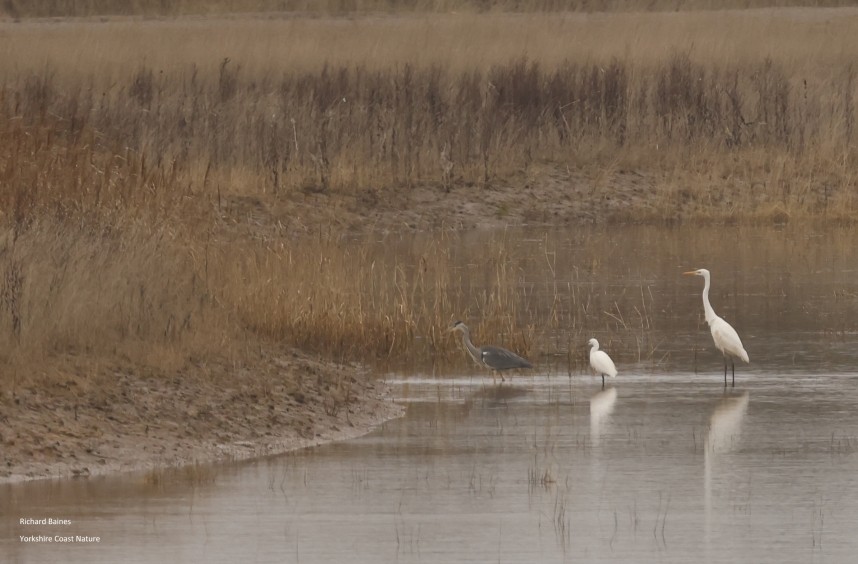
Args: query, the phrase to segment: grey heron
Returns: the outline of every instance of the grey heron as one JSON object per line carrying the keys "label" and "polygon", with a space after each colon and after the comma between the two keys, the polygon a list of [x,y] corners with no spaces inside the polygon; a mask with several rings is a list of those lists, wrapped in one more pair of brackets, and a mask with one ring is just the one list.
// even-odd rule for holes
{"label": "grey heron", "polygon": [[724,359],[724,383],[725,389],[727,384],[727,358],[730,357],[732,369],[732,386],[735,387],[735,369],[734,358],[739,358],[749,364],[749,357],[744,348],[737,332],[728,322],[716,315],[709,301],[710,279],[710,272],[706,269],[699,269],[694,271],[685,272],[684,275],[691,275],[702,276],[705,281],[702,295],[705,319],[709,325],[716,348],[721,351]]}
{"label": "grey heron", "polygon": [[[500,371],[519,368],[532,368],[533,366],[529,361],[514,353],[504,348],[493,346],[486,346],[476,347],[471,341],[469,328],[461,321],[457,321],[448,329],[451,331],[460,331],[462,334],[462,340],[468,352],[474,361],[478,364],[494,371]],[[501,380],[504,381],[503,375]]]}

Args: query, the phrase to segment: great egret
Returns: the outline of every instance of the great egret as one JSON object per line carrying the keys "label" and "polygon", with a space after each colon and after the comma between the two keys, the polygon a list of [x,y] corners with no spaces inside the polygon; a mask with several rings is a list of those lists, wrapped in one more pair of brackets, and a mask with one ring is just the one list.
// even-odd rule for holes
{"label": "great egret", "polygon": [[686,275],[702,276],[705,281],[702,297],[706,321],[709,325],[716,348],[721,351],[724,359],[724,382],[725,388],[727,381],[727,358],[730,357],[732,372],[732,386],[735,387],[735,371],[734,358],[739,358],[749,364],[749,357],[743,346],[738,334],[730,324],[720,317],[716,315],[709,301],[710,279],[710,272],[706,269],[698,269],[698,270],[682,273]]}
{"label": "great egret", "polygon": [[478,364],[494,371],[499,371],[518,368],[532,368],[533,366],[529,361],[506,349],[494,346],[486,346],[476,347],[472,342],[470,338],[470,332],[467,326],[461,321],[457,321],[448,329],[451,331],[460,331],[462,334],[462,340],[468,352],[474,361]]}
{"label": "great egret", "polygon": [[617,370],[614,363],[606,352],[599,350],[599,343],[595,338],[591,338],[588,342],[591,348],[589,357],[591,366],[597,374],[602,376],[602,387],[604,390],[605,382],[605,375],[616,378]]}

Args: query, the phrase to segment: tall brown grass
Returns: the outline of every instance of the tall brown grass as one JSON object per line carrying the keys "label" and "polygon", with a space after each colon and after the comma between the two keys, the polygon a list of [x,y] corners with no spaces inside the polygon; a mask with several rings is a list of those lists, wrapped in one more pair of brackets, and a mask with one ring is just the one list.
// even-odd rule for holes
{"label": "tall brown grass", "polygon": [[[423,183],[490,184],[538,162],[555,162],[575,167],[601,167],[605,163],[660,172],[698,172],[720,166],[724,177],[762,186],[740,202],[745,212],[772,205],[811,213],[850,205],[854,157],[856,69],[846,64],[822,84],[794,83],[783,66],[768,59],[752,65],[703,66],[684,55],[675,55],[660,64],[644,67],[617,59],[607,63],[565,64],[551,70],[526,58],[457,74],[437,67],[401,67],[375,71],[359,66],[324,67],[316,72],[243,79],[240,65],[225,58],[208,79],[193,67],[180,74],[166,74],[141,66],[109,88],[90,75],[73,84],[60,83],[49,70],[10,79],[0,91],[0,130],[14,174],[57,173],[55,188],[43,196],[86,207],[103,200],[127,204],[144,193],[148,209],[163,207],[166,200],[212,192],[225,184],[242,185],[241,191],[258,195],[313,191],[348,193],[400,189]],[[22,210],[34,195],[5,190],[10,209]],[[20,161],[14,152],[28,149],[33,158]],[[773,161],[788,174],[770,175]],[[696,201],[711,191],[689,193]],[[64,175],[64,167],[74,167],[75,175]],[[669,200],[663,210],[676,209]]]}
{"label": "tall brown grass", "polygon": [[490,329],[492,337],[504,339],[508,345],[527,346],[527,333],[521,330],[520,305],[521,289],[509,271],[511,263],[508,245],[500,240],[482,263],[474,266],[474,273],[463,272],[453,252],[459,238],[453,234],[430,240],[397,243],[394,239],[380,248],[396,247],[394,252],[380,253],[378,242],[353,243],[344,250],[340,237],[326,237],[294,244],[284,242],[259,245],[221,246],[213,269],[224,274],[218,285],[225,292],[218,297],[233,304],[242,324],[257,332],[344,359],[357,358],[394,359],[415,353],[415,341],[422,341],[417,356],[421,362],[439,353],[449,351],[454,344],[447,331],[453,316],[476,317]]}
{"label": "tall brown grass", "polygon": [[[543,320],[569,328],[576,341],[594,302],[617,327],[642,328],[649,324],[645,291],[621,304],[594,287],[554,284],[555,306],[544,311],[528,300],[529,285],[512,256],[515,248],[500,235],[466,277],[456,265],[454,240],[439,238],[382,260],[371,253],[372,246],[345,245],[337,230],[297,239],[251,223],[236,202],[275,204],[323,192],[331,198],[389,194],[431,184],[443,189],[492,185],[537,163],[597,171],[610,167],[648,171],[664,180],[643,219],[712,218],[834,217],[848,221],[854,214],[856,18],[849,10],[835,17],[787,11],[787,15],[685,14],[646,15],[647,31],[627,15],[548,19],[535,16],[457,16],[314,21],[204,20],[58,26],[38,22],[4,27],[0,47],[11,55],[0,62],[0,202],[5,239],[0,248],[0,336],[7,354],[29,363],[44,355],[74,351],[109,354],[181,358],[233,349],[223,344],[267,337],[346,358],[400,358],[423,342],[428,357],[456,346],[442,331],[455,317],[482,320],[480,338],[536,354],[536,325]],[[816,42],[825,34],[838,48],[823,48]],[[215,45],[212,30],[231,30]],[[300,43],[318,31],[322,39]],[[759,35],[761,29],[790,35]],[[392,31],[384,45],[377,38]]]}

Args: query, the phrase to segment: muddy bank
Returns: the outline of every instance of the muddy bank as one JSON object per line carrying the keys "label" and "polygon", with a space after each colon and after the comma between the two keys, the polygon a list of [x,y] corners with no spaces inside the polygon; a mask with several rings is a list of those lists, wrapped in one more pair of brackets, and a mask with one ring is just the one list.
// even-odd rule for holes
{"label": "muddy bank", "polygon": [[225,196],[219,209],[221,219],[227,230],[273,231],[298,237],[322,232],[347,230],[359,233],[370,231],[405,231],[451,229],[457,230],[502,228],[511,225],[552,226],[584,223],[593,224],[649,221],[658,216],[661,223],[690,214],[690,203],[681,206],[671,203],[671,215],[664,218],[658,177],[634,171],[578,171],[552,165],[535,165],[526,170],[486,185],[461,183],[447,187],[435,181],[406,187],[346,192],[324,191],[293,192],[279,197],[263,197],[247,194],[232,194]]}
{"label": "muddy bank", "polygon": [[0,483],[54,477],[84,477],[115,472],[147,470],[197,463],[251,458],[358,436],[403,413],[403,408],[393,402],[384,384],[359,368],[315,360],[299,352],[267,349],[254,354],[252,359],[235,366],[226,359],[207,360],[168,374],[111,362],[66,357],[50,376],[4,392],[0,401],[0,442],[2,449]]}
{"label": "muddy bank", "polygon": [[224,196],[219,216],[227,230],[241,229],[301,237],[331,231],[378,232],[491,229],[525,225],[532,226],[616,225],[629,224],[673,225],[685,223],[779,225],[792,221],[851,221],[848,209],[834,206],[826,209],[809,194],[806,208],[788,209],[784,203],[750,190],[751,180],[702,178],[692,173],[668,176],[647,171],[612,168],[582,170],[547,164],[539,164],[488,184],[459,183],[448,187],[430,182],[410,186],[375,190],[293,192],[276,198],[236,194]]}

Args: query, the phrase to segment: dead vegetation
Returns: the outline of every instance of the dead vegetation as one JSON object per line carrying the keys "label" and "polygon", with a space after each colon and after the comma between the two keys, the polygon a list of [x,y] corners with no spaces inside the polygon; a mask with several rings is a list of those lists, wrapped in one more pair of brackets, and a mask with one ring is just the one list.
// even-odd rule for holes
{"label": "dead vegetation", "polygon": [[[533,320],[517,317],[518,279],[503,241],[486,255],[484,287],[451,295],[463,278],[452,265],[451,242],[440,239],[385,263],[359,245],[345,246],[337,223],[345,211],[364,217],[428,187],[434,200],[464,189],[486,191],[522,177],[532,189],[546,182],[545,171],[562,171],[571,192],[579,173],[592,178],[592,187],[569,198],[598,201],[596,221],[698,221],[780,222],[814,218],[851,222],[855,215],[855,67],[857,14],[787,11],[764,14],[735,12],[641,16],[660,34],[643,33],[625,13],[592,19],[524,14],[409,16],[344,21],[332,18],[174,20],[152,23],[73,23],[76,45],[92,59],[68,59],[69,28],[47,24],[7,26],[0,43],[18,58],[0,63],[0,199],[3,227],[0,338],[13,363],[69,350],[116,356],[172,369],[188,359],[213,354],[242,355],[236,343],[263,337],[346,358],[395,358],[410,350],[416,334],[427,335],[429,352],[451,346],[438,333],[454,318],[476,310],[493,337],[526,352],[533,339]],[[639,205],[608,208],[619,177],[631,169],[650,179]],[[484,58],[467,58],[455,47],[464,35],[485,45]],[[157,36],[160,43],[144,59],[128,46],[152,44]],[[218,33],[223,57],[201,49]],[[589,41],[587,50],[562,48],[572,36]],[[498,202],[491,213],[501,221],[510,213],[509,203]],[[619,34],[637,46],[632,52],[611,42]],[[816,50],[823,32],[839,49]],[[382,32],[391,34],[383,47],[369,41]],[[260,48],[285,57],[260,57]],[[757,35],[762,21],[772,37]]]}
{"label": "dead vegetation", "polygon": [[[548,312],[528,299],[534,283],[523,276],[515,247],[501,235],[464,271],[455,255],[461,234],[446,232],[404,248],[393,233],[382,242],[396,252],[378,258],[376,242],[354,242],[343,215],[362,218],[368,233],[382,211],[395,219],[379,222],[390,229],[408,210],[456,196],[492,203],[478,211],[502,222],[513,213],[551,223],[550,211],[564,201],[578,218],[588,201],[587,221],[681,221],[781,222],[820,218],[852,223],[855,216],[855,105],[858,14],[848,11],[782,11],[587,16],[571,14],[428,14],[349,18],[234,18],[8,23],[2,23],[0,75],[0,356],[9,368],[0,379],[6,391],[64,381],[62,371],[43,368],[68,355],[86,356],[102,382],[119,365],[149,370],[165,378],[213,358],[222,366],[240,364],[267,346],[295,347],[343,360],[425,361],[444,357],[457,346],[442,331],[456,317],[470,320],[481,340],[535,355],[536,323],[565,328],[575,343],[592,312],[636,336],[639,359],[653,353],[643,331],[651,322],[646,288],[618,304],[595,289],[557,282],[541,291],[556,298]],[[354,397],[348,384],[329,385],[321,410],[332,416],[342,414]],[[607,203],[626,200],[616,180],[639,176],[647,181],[634,205],[612,208]],[[528,201],[525,211],[492,196],[504,192]],[[112,4],[76,3],[88,15]],[[53,4],[35,2],[30,13],[51,13]],[[539,199],[549,179],[558,197]],[[195,10],[190,2],[174,4],[178,11]]]}
{"label": "dead vegetation", "polygon": [[[354,198],[365,207],[431,184],[448,191],[471,186],[497,186],[514,175],[550,164],[557,169],[606,174],[631,170],[648,174],[655,186],[646,210],[624,211],[606,219],[653,221],[690,218],[762,221],[816,217],[848,221],[854,213],[855,57],[858,52],[858,13],[851,11],[690,12],[681,14],[605,15],[592,19],[566,14],[422,15],[348,20],[330,18],[176,20],[151,24],[22,25],[0,39],[12,56],[0,65],[4,73],[2,100],[4,146],[33,153],[23,164],[11,153],[27,182],[47,165],[58,187],[45,196],[84,206],[145,198],[147,211],[159,213],[178,201],[206,199],[221,208],[231,195],[260,199],[266,204],[322,193]],[[159,44],[143,58],[135,46]],[[11,207],[21,214],[27,198]],[[65,49],[72,40],[81,50]]]}
{"label": "dead vegetation", "polygon": [[[533,331],[520,325],[511,307],[516,277],[502,243],[489,254],[485,295],[449,295],[456,282],[447,242],[440,240],[389,264],[378,264],[361,245],[344,248],[336,220],[342,210],[366,214],[415,190],[434,187],[437,199],[452,191],[493,188],[521,175],[538,188],[545,170],[583,171],[593,177],[590,197],[605,203],[625,170],[643,171],[652,180],[644,204],[610,211],[600,220],[669,221],[789,221],[818,217],[850,222],[855,214],[855,41],[858,15],[786,12],[746,15],[736,12],[644,16],[663,36],[642,33],[624,13],[584,21],[573,15],[406,16],[352,21],[304,19],[175,20],[153,23],[73,23],[76,45],[93,59],[68,60],[69,29],[51,24],[8,26],[0,43],[18,58],[0,63],[0,199],[3,228],[0,336],[8,355],[32,359],[55,351],[78,350],[139,357],[150,348],[167,358],[236,350],[230,343],[252,334],[322,351],[390,358],[408,350],[418,327],[443,327],[475,302],[493,332],[526,347]],[[454,33],[484,42],[486,57],[470,59],[449,48]],[[329,37],[337,29],[339,42],[309,50],[296,48],[313,34]],[[579,32],[591,43],[587,50],[565,49],[563,40]],[[391,40],[371,56],[369,39],[389,30]],[[203,54],[214,32],[230,52]],[[129,46],[151,44],[160,33],[163,39],[146,59]],[[620,52],[610,38],[625,34],[637,48]],[[767,30],[791,34],[788,40],[756,36],[763,20]],[[826,33],[840,49],[815,50],[820,33]],[[501,201],[492,212],[502,220],[510,209]],[[318,198],[326,198],[313,217],[305,215]],[[266,45],[286,58],[259,56]],[[188,40],[188,49],[173,49],[180,36]],[[443,347],[432,329],[431,348]],[[608,33],[598,42],[591,27]],[[429,56],[427,45],[445,46]]]}

